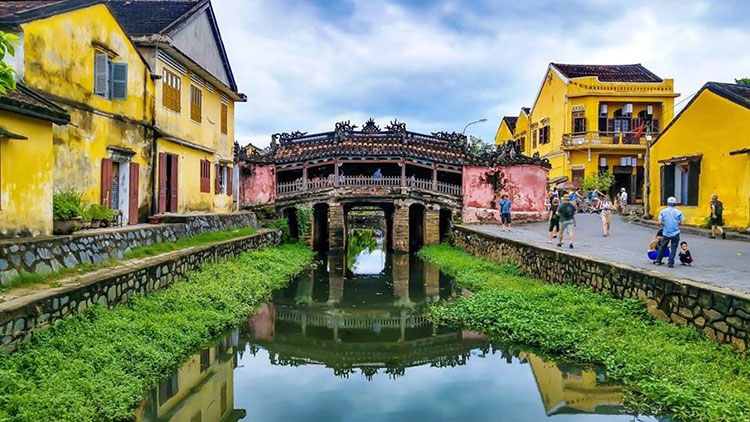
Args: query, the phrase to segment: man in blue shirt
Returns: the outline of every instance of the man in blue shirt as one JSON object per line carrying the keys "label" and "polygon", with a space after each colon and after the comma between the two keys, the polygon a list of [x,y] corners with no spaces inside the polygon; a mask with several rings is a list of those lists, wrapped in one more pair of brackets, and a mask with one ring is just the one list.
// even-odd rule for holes
{"label": "man in blue shirt", "polygon": [[511,220],[511,207],[512,203],[509,199],[508,194],[503,194],[499,203],[500,208],[501,212],[501,227],[502,231],[506,231],[506,226],[509,231],[512,231]]}
{"label": "man in blue shirt", "polygon": [[668,259],[668,267],[673,268],[676,255],[680,240],[680,225],[684,220],[684,214],[676,208],[676,197],[669,197],[667,200],[668,207],[662,210],[658,217],[663,226],[663,239],[659,249],[657,259],[652,262],[656,265],[663,265],[662,260],[667,247],[671,242],[671,253]]}

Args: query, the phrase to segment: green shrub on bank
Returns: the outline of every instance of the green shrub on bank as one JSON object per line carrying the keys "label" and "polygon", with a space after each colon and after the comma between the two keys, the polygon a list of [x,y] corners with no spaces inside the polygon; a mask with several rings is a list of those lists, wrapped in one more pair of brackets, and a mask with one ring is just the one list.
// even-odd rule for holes
{"label": "green shrub on bank", "polygon": [[111,310],[94,307],[61,322],[42,332],[13,355],[0,358],[0,421],[129,421],[144,392],[154,387],[175,368],[179,367],[196,349],[220,333],[248,318],[257,306],[268,300],[272,291],[284,285],[311,261],[313,252],[301,245],[295,244],[247,252],[236,258],[206,265],[199,271],[188,275],[187,280],[176,283],[169,289],[133,299],[130,306],[121,306]]}
{"label": "green shrub on bank", "polygon": [[680,421],[750,421],[750,363],[741,352],[727,345],[719,345],[694,328],[677,326],[650,317],[642,303],[635,299],[619,300],[574,286],[550,285],[523,275],[518,268],[508,264],[499,265],[473,257],[462,251],[448,246],[429,246],[420,251],[420,256],[455,278],[457,283],[472,290],[474,295],[430,308],[431,317],[442,323],[467,327],[510,342],[529,345],[549,354],[578,362],[604,365],[608,376],[623,383],[629,392],[625,401],[637,410],[673,415]]}

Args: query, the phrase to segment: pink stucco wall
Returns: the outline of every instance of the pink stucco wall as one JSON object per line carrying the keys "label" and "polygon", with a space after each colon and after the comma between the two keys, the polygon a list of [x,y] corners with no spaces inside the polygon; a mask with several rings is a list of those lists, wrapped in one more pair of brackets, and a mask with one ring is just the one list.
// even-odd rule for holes
{"label": "pink stucco wall", "polygon": [[272,165],[258,165],[244,164],[240,171],[240,206],[246,206],[261,205],[275,202],[276,196],[276,184],[275,167]]}
{"label": "pink stucco wall", "polygon": [[[466,166],[463,170],[463,223],[492,222],[500,222],[500,212],[497,205],[502,195],[507,193],[512,203],[511,212],[514,219],[529,220],[541,219],[545,218],[544,200],[546,192],[547,170],[541,166],[533,165],[519,165],[515,166],[504,166],[492,168],[484,166]],[[500,180],[501,189],[498,193],[494,191],[494,186],[490,183],[491,173],[496,171]]]}

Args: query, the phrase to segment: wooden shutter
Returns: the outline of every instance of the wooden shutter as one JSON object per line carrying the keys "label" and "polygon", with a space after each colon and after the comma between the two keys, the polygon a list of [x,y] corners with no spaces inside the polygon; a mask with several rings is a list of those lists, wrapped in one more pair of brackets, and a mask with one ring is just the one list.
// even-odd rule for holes
{"label": "wooden shutter", "polygon": [[221,189],[220,176],[221,167],[218,163],[215,166],[215,174],[216,172],[215,181],[214,192],[215,194],[219,194],[221,193]]}
{"label": "wooden shutter", "polygon": [[663,165],[662,168],[663,179],[662,196],[662,204],[666,204],[667,198],[674,195],[675,189],[675,165]]}
{"label": "wooden shutter", "polygon": [[688,170],[688,205],[698,205],[699,185],[700,165],[700,161],[693,161],[689,163]]}
{"label": "wooden shutter", "polygon": [[178,156],[174,154],[169,154],[171,161],[170,188],[170,212],[178,213],[178,160]]}
{"label": "wooden shutter", "polygon": [[109,206],[109,201],[111,196],[112,182],[112,160],[108,158],[103,158],[101,164],[101,189],[100,204]]}
{"label": "wooden shutter", "polygon": [[223,134],[227,134],[228,132],[228,108],[227,104],[222,103],[221,106],[221,133]]}
{"label": "wooden shutter", "polygon": [[113,100],[127,100],[127,84],[128,80],[127,63],[112,63],[112,75],[111,79],[112,83],[111,94]]}
{"label": "wooden shutter", "polygon": [[615,130],[615,124],[614,119],[607,119],[607,132],[610,132],[607,134],[611,136],[611,135]]}
{"label": "wooden shutter", "polygon": [[167,153],[159,153],[159,158],[158,162],[159,170],[159,180],[158,203],[158,212],[163,213],[167,211]]}
{"label": "wooden shutter", "polygon": [[225,167],[226,171],[226,194],[230,196],[232,196],[233,186],[233,169],[229,167]]}
{"label": "wooden shutter", "polygon": [[138,208],[139,191],[138,193],[139,185],[139,164],[131,161],[129,171],[129,215],[128,224],[138,224]]}
{"label": "wooden shutter", "polygon": [[94,62],[94,94],[108,99],[109,87],[109,64],[108,55],[98,53],[94,55],[95,64]]}

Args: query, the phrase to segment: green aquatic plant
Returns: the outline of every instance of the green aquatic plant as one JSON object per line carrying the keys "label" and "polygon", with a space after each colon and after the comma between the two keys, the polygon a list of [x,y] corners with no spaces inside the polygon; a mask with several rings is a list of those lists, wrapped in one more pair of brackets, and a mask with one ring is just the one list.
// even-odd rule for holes
{"label": "green aquatic plant", "polygon": [[96,306],[62,321],[37,334],[14,354],[0,358],[0,421],[131,421],[145,391],[152,389],[197,350],[217,335],[247,319],[259,305],[268,300],[272,291],[283,286],[310,263],[313,252],[299,244],[288,245],[247,252],[235,258],[208,264],[166,290],[152,293],[144,297],[133,297],[129,306],[119,306],[111,310]]}
{"label": "green aquatic plant", "polygon": [[438,322],[484,332],[498,339],[534,347],[551,356],[584,364],[604,365],[607,377],[622,383],[629,390],[625,403],[640,411],[673,415],[678,421],[750,421],[750,362],[743,353],[728,345],[722,345],[710,340],[701,332],[691,327],[682,327],[655,319],[647,313],[645,305],[636,299],[620,300],[571,285],[552,285],[524,275],[518,267],[508,264],[497,265],[446,245],[425,247],[419,255],[456,279],[456,283],[473,291],[473,295],[430,308],[429,313]]}

